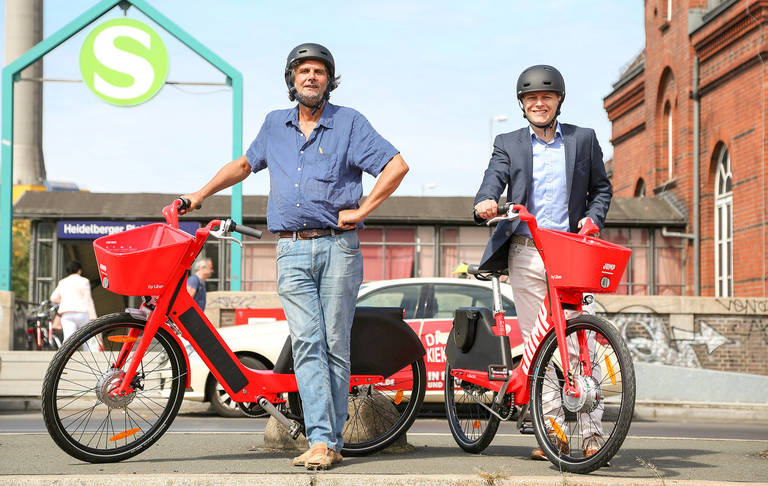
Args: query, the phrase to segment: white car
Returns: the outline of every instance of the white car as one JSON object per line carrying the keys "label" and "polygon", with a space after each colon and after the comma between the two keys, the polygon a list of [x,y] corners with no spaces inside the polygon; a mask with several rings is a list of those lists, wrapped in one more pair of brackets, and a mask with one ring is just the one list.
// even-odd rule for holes
{"label": "white car", "polygon": [[[405,312],[404,318],[421,340],[426,351],[427,385],[426,401],[442,402],[445,365],[444,349],[452,324],[455,309],[466,306],[478,306],[492,308],[492,296],[490,283],[471,279],[449,278],[409,278],[365,283],[361,286],[358,297],[358,305],[377,307],[402,307]],[[245,366],[255,369],[272,369],[288,335],[288,327],[286,321],[266,322],[255,316],[250,323],[219,329],[219,333]],[[186,391],[185,399],[200,401],[209,401],[218,414],[225,416],[242,416],[236,405],[212,375],[200,357],[188,345],[187,350],[190,355],[191,390]],[[507,329],[514,355],[521,355],[522,339],[518,328],[511,287],[503,283],[501,287],[507,323]],[[249,310],[238,310],[237,315],[246,320]],[[253,315],[263,315],[263,311],[253,310]]]}

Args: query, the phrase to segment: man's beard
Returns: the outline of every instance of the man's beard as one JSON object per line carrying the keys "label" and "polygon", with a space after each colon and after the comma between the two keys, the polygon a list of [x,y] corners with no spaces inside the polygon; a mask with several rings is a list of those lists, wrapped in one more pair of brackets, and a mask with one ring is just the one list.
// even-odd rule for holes
{"label": "man's beard", "polygon": [[303,94],[308,90],[300,90],[299,95],[305,104],[312,106],[317,106],[323,101],[324,95],[321,91],[316,94]]}

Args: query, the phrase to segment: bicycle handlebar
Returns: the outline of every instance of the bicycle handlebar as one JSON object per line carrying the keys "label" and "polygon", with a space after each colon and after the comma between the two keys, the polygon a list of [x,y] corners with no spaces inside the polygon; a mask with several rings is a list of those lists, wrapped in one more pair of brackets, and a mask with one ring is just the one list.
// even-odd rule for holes
{"label": "bicycle handlebar", "polygon": [[[167,223],[171,226],[178,229],[178,217],[179,211],[191,208],[191,200],[180,196],[169,205],[163,208],[162,213],[165,218]],[[220,224],[221,233],[230,232],[235,232],[261,239],[263,231],[236,223],[230,219]],[[211,232],[216,237],[220,239],[223,235]],[[199,209],[203,206],[199,205],[194,209]],[[217,222],[219,220],[213,220]]]}
{"label": "bicycle handlebar", "polygon": [[[511,202],[497,207],[497,215],[503,215],[507,214],[508,210],[514,205]],[[477,211],[473,210],[473,216],[475,224],[480,225],[486,224],[488,220],[483,219],[478,215]]]}
{"label": "bicycle handlebar", "polygon": [[243,224],[238,224],[229,218],[223,225],[222,228],[224,232],[238,232],[242,234],[261,239],[263,232],[257,229],[242,225]]}

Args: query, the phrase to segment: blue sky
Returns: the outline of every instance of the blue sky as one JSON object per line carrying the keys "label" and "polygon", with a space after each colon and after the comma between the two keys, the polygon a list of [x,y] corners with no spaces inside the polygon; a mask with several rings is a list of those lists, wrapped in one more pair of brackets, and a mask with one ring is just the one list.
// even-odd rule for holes
{"label": "blue sky", "polygon": [[[493,135],[525,126],[515,95],[515,82],[521,70],[532,64],[553,64],[563,73],[568,91],[560,121],[595,128],[606,159],[612,154],[610,127],[602,103],[624,66],[644,47],[643,4],[640,0],[578,2],[565,0],[515,1],[265,2],[238,0],[148,0],[157,9],[244,74],[244,152],[269,111],[290,106],[282,74],[287,53],[300,42],[321,42],[333,52],[342,84],[332,95],[332,102],[358,109],[402,154],[411,169],[396,195],[472,196],[477,190],[490,153],[490,119],[505,114],[508,121],[493,123]],[[93,192],[149,192],[182,193],[199,189],[231,156],[231,91],[225,87],[166,86],[150,101],[135,108],[118,108],[101,101],[82,83],[45,83],[44,88],[44,123],[43,148],[49,180],[70,181]],[[171,55],[168,81],[223,82],[224,76],[133,8],[127,15],[157,28]],[[79,79],[78,54],[90,27],[44,57],[46,78]],[[96,0],[44,0],[44,36],[48,36],[95,4]],[[244,183],[244,194],[268,194],[267,172],[252,175]],[[123,16],[118,7],[101,19]],[[366,193],[376,181],[365,175]],[[0,1],[3,26],[5,1]]]}

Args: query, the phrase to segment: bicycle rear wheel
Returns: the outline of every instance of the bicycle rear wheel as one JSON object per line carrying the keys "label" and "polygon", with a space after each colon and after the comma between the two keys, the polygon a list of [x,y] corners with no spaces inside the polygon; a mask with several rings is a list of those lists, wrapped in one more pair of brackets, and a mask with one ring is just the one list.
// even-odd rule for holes
{"label": "bicycle rear wheel", "polygon": [[[616,327],[606,320],[593,315],[581,315],[568,321],[565,333],[573,379],[582,393],[578,398],[563,396],[564,381],[559,347],[554,331],[547,337],[542,344],[533,370],[531,397],[532,419],[537,441],[551,462],[566,472],[585,474],[604,466],[615,454],[622,444],[630,427],[635,401],[635,374],[630,354]],[[578,333],[583,333],[586,339],[591,369],[586,371],[578,358],[579,350]]]}
{"label": "bicycle rear wheel", "polygon": [[464,450],[471,453],[478,453],[486,449],[493,439],[499,426],[500,419],[488,411],[482,404],[490,407],[496,396],[495,392],[482,386],[456,379],[451,378],[451,366],[447,362],[446,366],[444,390],[446,414],[452,435],[457,444]]}
{"label": "bicycle rear wheel", "polygon": [[[383,381],[372,385],[351,385],[349,394],[348,417],[343,430],[344,444],[342,452],[345,456],[360,456],[370,454],[384,449],[405,433],[415,420],[423,402],[426,388],[426,370],[423,356]],[[294,415],[303,416],[301,401],[298,393],[290,393],[288,397],[289,407]]]}
{"label": "bicycle rear wheel", "polygon": [[51,362],[45,377],[42,394],[43,414],[46,426],[53,439],[65,452],[78,459],[93,463],[116,462],[135,456],[159,439],[171,424],[181,404],[185,390],[186,362],[182,350],[166,331],[159,329],[140,363],[131,385],[135,391],[124,397],[112,397],[109,392],[119,385],[127,367],[133,358],[135,347],[122,367],[116,369],[115,364],[122,344],[140,339],[146,323],[125,312],[102,317],[81,328],[67,340]]}

